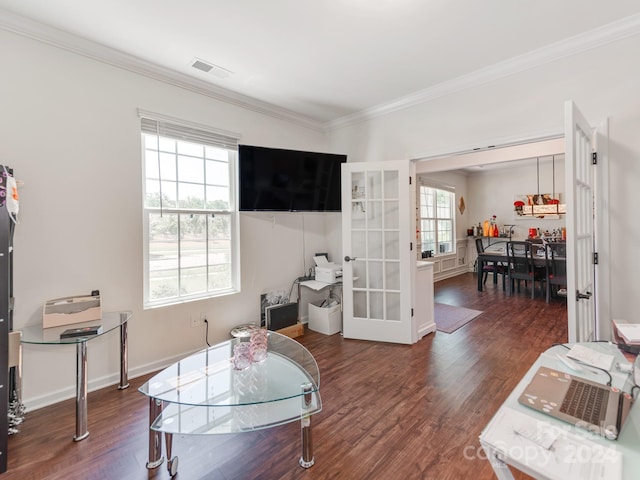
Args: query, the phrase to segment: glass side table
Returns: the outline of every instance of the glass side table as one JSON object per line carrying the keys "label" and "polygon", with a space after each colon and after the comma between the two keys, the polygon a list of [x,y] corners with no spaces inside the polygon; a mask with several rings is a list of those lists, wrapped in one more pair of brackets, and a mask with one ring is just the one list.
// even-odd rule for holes
{"label": "glass side table", "polygon": [[300,420],[302,425],[302,454],[298,464],[309,469],[314,463],[311,436],[311,415],[318,413],[322,408],[319,390],[320,378],[317,363],[309,351],[297,341],[273,331],[268,331],[268,357],[260,363],[253,363],[244,370],[235,370],[231,359],[235,345],[242,342],[242,338],[234,338],[198,352],[168,367],[157,374],[140,387],[139,391],[150,398],[149,458],[147,469],[158,468],[163,462],[161,433],[165,434],[167,467],[172,477],[177,473],[177,457],[172,457],[172,434],[207,435],[246,432],[269,428]]}
{"label": "glass side table", "polygon": [[[89,433],[87,427],[87,342],[117,329],[120,331],[120,382],[117,388],[122,389],[128,388],[127,341],[127,322],[132,318],[132,313],[128,311],[103,313],[101,319],[88,322],[43,329],[41,325],[28,326],[23,328],[21,342],[25,344],[50,345],[76,345],[76,432],[73,441],[80,441],[88,437]],[[64,331],[71,328],[80,328],[95,325],[102,325],[101,333],[93,335],[60,339],[60,334]]]}

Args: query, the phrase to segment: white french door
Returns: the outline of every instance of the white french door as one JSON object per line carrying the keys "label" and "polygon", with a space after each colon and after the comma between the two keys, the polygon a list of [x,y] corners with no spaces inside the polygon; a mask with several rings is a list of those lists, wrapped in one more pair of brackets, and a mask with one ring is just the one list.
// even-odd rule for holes
{"label": "white french door", "polygon": [[565,170],[567,189],[566,201],[567,205],[566,225],[567,229],[567,270],[568,338],[569,342],[591,341],[597,339],[596,326],[594,245],[595,245],[595,167],[593,160],[594,148],[594,131],[572,101],[566,101],[565,106]]}
{"label": "white french door", "polygon": [[411,260],[415,261],[412,255],[410,230],[410,162],[402,161],[345,163],[342,167],[342,225],[344,262],[343,267],[343,336],[347,338],[410,344],[413,340]]}

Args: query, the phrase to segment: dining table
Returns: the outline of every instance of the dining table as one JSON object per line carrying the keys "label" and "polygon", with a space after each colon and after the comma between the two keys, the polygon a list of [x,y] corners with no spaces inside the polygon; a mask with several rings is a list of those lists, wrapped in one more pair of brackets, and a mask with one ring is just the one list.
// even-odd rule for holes
{"label": "dining table", "polygon": [[[506,250],[487,250],[477,255],[476,270],[478,282],[478,291],[483,291],[483,283],[482,276],[483,268],[485,263],[500,263],[507,264],[508,258]],[[533,257],[535,266],[546,267],[547,260],[544,254],[534,254]],[[497,273],[494,271],[494,283],[496,283]]]}

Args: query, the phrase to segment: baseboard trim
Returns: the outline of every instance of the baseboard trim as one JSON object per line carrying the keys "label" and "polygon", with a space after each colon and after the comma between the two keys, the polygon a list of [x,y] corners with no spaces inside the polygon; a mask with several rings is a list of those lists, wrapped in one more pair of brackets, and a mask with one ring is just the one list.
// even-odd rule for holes
{"label": "baseboard trim", "polygon": [[[76,398],[75,385],[51,392],[44,395],[27,398],[22,398],[27,412],[32,411],[61,402],[67,400]],[[187,356],[191,353],[184,353],[166,358],[130,369],[128,373],[128,378],[132,379],[157,371],[161,370]],[[94,379],[89,379],[88,384],[88,393],[93,392],[108,387],[112,386],[116,389],[120,382],[119,371]]]}

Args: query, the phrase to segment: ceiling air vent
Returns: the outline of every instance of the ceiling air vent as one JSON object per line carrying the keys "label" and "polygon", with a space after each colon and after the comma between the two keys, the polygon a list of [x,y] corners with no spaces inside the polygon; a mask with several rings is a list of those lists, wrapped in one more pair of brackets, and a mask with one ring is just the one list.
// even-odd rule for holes
{"label": "ceiling air vent", "polygon": [[226,78],[230,76],[233,72],[229,70],[214,64],[205,61],[197,58],[192,61],[191,66],[206,73],[210,73],[215,76],[221,78]]}
{"label": "ceiling air vent", "polygon": [[211,71],[213,69],[213,65],[208,64],[200,60],[196,60],[192,63],[192,67],[193,67],[207,73]]}

